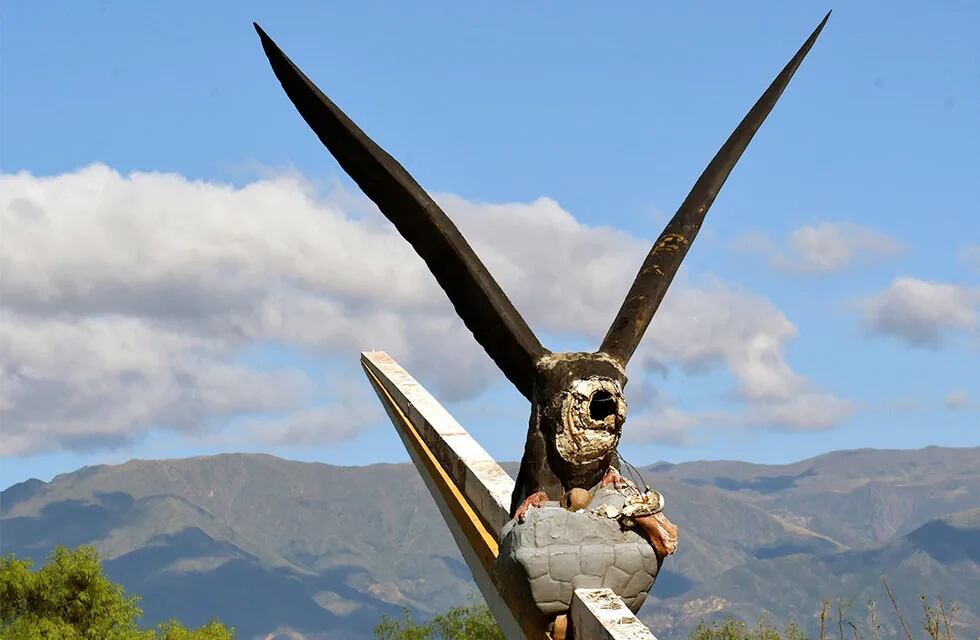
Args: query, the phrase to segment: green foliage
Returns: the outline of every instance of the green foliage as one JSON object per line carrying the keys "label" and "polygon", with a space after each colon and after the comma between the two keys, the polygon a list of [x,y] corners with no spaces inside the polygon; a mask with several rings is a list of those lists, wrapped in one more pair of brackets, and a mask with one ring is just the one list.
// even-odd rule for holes
{"label": "green foliage", "polygon": [[434,627],[437,637],[447,640],[503,640],[504,636],[486,605],[457,606],[444,615],[436,616],[430,623]]}
{"label": "green foliage", "polygon": [[143,637],[136,622],[140,614],[137,597],[127,597],[121,587],[111,582],[104,576],[97,552],[92,547],[82,547],[74,551],[59,547],[50,555],[48,564],[37,572],[31,571],[31,562],[5,556],[0,563],[0,629],[4,638],[58,637],[115,640]]}
{"label": "green foliage", "polygon": [[400,620],[385,615],[374,629],[374,637],[378,640],[427,640],[433,637],[433,629],[427,624],[420,625],[416,623],[408,609],[404,609]]}
{"label": "green foliage", "polygon": [[475,604],[468,606],[460,606],[450,609],[446,614],[438,615],[428,622],[423,624],[416,623],[408,610],[404,610],[401,619],[396,619],[385,616],[374,629],[374,637],[379,640],[503,640],[503,635],[486,605]]}
{"label": "green foliage", "polygon": [[137,596],[127,596],[123,588],[105,577],[97,551],[91,547],[83,547],[73,550],[58,546],[51,554],[46,565],[38,571],[32,571],[30,561],[8,556],[0,559],[0,640],[233,640],[233,633],[218,622],[212,622],[196,630],[188,630],[175,620],[152,630],[142,630],[137,622],[142,613]]}
{"label": "green foliage", "polygon": [[234,632],[217,621],[212,621],[194,630],[189,630],[176,620],[172,620],[158,628],[156,637],[160,640],[234,640]]}
{"label": "green foliage", "polygon": [[[486,605],[459,606],[422,624],[417,623],[406,608],[400,619],[385,616],[374,630],[375,640],[503,640],[503,635]],[[791,621],[781,632],[764,613],[756,625],[751,626],[740,620],[730,617],[723,622],[715,621],[709,625],[702,619],[688,640],[807,640],[807,636],[797,623]],[[846,617],[853,600],[837,599],[836,610],[825,600],[819,615],[820,629],[818,640],[879,640],[881,627],[878,623],[876,603],[872,600],[868,605],[870,634],[865,635],[862,628]],[[928,635],[928,640],[954,640],[955,615],[960,611],[958,605],[937,595],[934,604],[924,594],[920,597],[923,611],[923,628]],[[914,640],[887,583],[883,579],[889,597],[905,634],[902,640]]]}
{"label": "green foliage", "polygon": [[769,621],[767,617],[763,615],[759,619],[757,627],[750,627],[743,622],[730,617],[723,622],[715,622],[707,626],[703,620],[699,623],[694,632],[690,635],[689,640],[806,640],[806,636],[795,623],[789,623],[782,634]]}

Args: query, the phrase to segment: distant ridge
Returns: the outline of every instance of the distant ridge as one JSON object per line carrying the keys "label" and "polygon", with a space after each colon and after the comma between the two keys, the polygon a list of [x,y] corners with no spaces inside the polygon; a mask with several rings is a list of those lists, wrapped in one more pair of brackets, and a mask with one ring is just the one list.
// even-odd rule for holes
{"label": "distant ridge", "polygon": [[[103,553],[109,575],[143,597],[146,624],[175,615],[197,626],[215,615],[238,628],[242,639],[297,632],[303,637],[367,638],[381,614],[398,614],[404,606],[422,615],[443,610],[476,592],[448,534],[414,469],[405,463],[350,467],[288,461],[264,454],[225,454],[174,460],[133,460],[120,465],[101,465],[58,476],[48,484],[34,479],[13,485],[0,494],[0,548],[42,562],[54,544],[95,544]],[[980,448],[931,447],[918,450],[859,450],[835,452],[786,465],[763,465],[732,461],[659,463],[640,469],[648,482],[667,495],[669,516],[681,526],[681,550],[667,562],[641,615],[661,637],[684,637],[701,616],[732,614],[754,621],[764,608],[779,622],[791,618],[810,624],[822,598],[855,597],[855,604],[882,597],[878,576],[887,573],[899,599],[910,612],[918,611],[917,593],[941,593],[962,603],[961,621],[969,628],[980,629]]]}

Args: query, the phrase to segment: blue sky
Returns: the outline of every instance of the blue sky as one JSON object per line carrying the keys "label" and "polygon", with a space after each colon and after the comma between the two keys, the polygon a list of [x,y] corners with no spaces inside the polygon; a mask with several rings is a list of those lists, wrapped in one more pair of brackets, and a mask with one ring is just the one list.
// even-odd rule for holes
{"label": "blue sky", "polygon": [[[106,254],[126,252],[126,215],[193,224],[204,202],[231,207],[220,195],[243,190],[253,242],[277,231],[281,209],[263,214],[262,202],[293,202],[290,190],[310,195],[311,212],[348,207],[346,228],[390,239],[390,233],[300,119],[272,76],[250,23],[255,19],[338,104],[445,205],[478,250],[501,254],[499,278],[550,288],[549,268],[510,243],[500,221],[534,225],[526,216],[572,216],[576,242],[594,242],[615,262],[620,237],[626,254],[652,242],[721,142],[829,8],[835,8],[828,27],[727,183],[685,265],[672,314],[647,334],[675,335],[692,309],[759,312],[758,339],[773,339],[779,363],[799,384],[759,391],[738,346],[725,342],[703,357],[667,344],[655,344],[626,391],[644,436],[628,437],[623,450],[633,463],[715,457],[781,463],[841,448],[980,445],[980,212],[974,191],[980,169],[980,6],[964,3],[751,3],[622,3],[611,9],[590,3],[430,3],[394,9],[392,3],[47,3],[5,2],[2,17],[0,160],[8,189],[4,239],[7,334],[3,438],[2,486],[34,476],[45,479],[86,464],[245,450],[348,465],[406,459],[355,364],[363,348],[402,349],[419,376],[497,457],[517,459],[526,429],[527,406],[450,323],[435,285],[413,264],[409,289],[381,277],[363,283],[369,294],[346,291],[342,272],[333,288],[304,287],[351,325],[384,327],[421,308],[420,332],[435,341],[438,326],[453,328],[444,353],[434,341],[413,348],[411,326],[396,335],[363,330],[314,338],[298,321],[288,333],[243,331],[237,342],[204,330],[212,312],[135,311],[121,302],[157,287],[188,303],[169,276],[199,263],[154,255],[159,272],[118,279]],[[132,331],[132,354],[143,337],[214,355],[191,395],[164,396],[116,415],[132,375],[153,382],[146,370],[97,367],[112,360],[92,337],[88,352],[70,357],[36,326],[82,327],[113,336],[107,317]],[[514,298],[552,349],[595,347],[593,322],[609,322],[616,309],[603,305],[568,325],[519,291]],[[38,203],[63,245],[21,231],[23,202]],[[280,390],[273,402],[249,401],[238,382],[224,398],[216,381],[240,375]],[[107,199],[80,206],[84,180],[123,192],[109,218]],[[103,402],[110,427],[63,426],[72,406],[96,413]],[[263,291],[297,274],[264,280],[280,258],[250,264]],[[591,282],[619,302],[630,278],[601,282],[602,271]],[[276,194],[246,201],[250,184],[273,182]],[[140,224],[133,245],[158,247],[152,227]],[[180,380],[162,357],[153,361],[152,374]],[[283,294],[285,314],[299,318],[298,298]],[[73,229],[99,230],[95,240],[71,235]],[[174,174],[168,184],[132,175]],[[389,316],[356,316],[371,311],[390,303]],[[211,246],[222,244],[221,225],[215,222]],[[713,339],[692,329],[691,343]],[[228,215],[228,238],[241,233]],[[69,395],[61,415],[50,408]],[[261,438],[265,426],[283,437]],[[187,357],[172,366],[192,370]],[[357,271],[357,252],[345,264]]]}

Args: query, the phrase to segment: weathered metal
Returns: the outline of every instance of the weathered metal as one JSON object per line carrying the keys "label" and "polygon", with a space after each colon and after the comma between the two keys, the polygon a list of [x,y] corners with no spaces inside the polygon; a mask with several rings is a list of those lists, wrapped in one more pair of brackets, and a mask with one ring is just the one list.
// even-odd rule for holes
{"label": "weathered metal", "polygon": [[422,258],[450,299],[460,317],[501,370],[527,398],[531,399],[535,363],[546,351],[451,220],[399,163],[375,143],[303,74],[265,33],[259,26],[254,25],[277,78],[301,115],[342,167],[394,225]]}
{"label": "weathered metal", "polygon": [[625,365],[635,350],[703,223],[705,216],[740,157],[784,91],[800,64],[815,42],[830,16],[830,11],[750,110],[711,161],[660,236],[646,258],[621,308],[602,342],[600,350],[616,358]]}
{"label": "weathered metal", "polygon": [[[507,377],[532,404],[524,453],[510,505],[511,515],[526,501],[541,502],[541,493],[554,500],[573,487],[592,488],[611,467],[619,467],[616,450],[627,410],[623,392],[627,379],[625,368],[698,232],[708,210],[740,156],[777,101],[829,18],[829,12],[715,155],[646,258],[620,310],[596,353],[553,353],[544,348],[450,219],[397,161],[376,144],[300,71],[258,25],[254,25],[275,73],[292,102],[328,150],[424,260],[473,335]],[[588,398],[581,390],[590,384],[593,388]],[[596,407],[598,419],[580,419],[592,415]]]}

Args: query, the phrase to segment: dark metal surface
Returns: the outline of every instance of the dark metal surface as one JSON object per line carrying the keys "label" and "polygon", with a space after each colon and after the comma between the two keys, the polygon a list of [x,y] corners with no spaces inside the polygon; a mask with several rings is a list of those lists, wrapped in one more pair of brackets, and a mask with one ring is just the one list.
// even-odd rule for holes
{"label": "dark metal surface", "polygon": [[501,370],[525,397],[531,399],[535,363],[546,351],[454,224],[402,166],[364,133],[299,70],[256,23],[255,26],[266,54],[276,75],[288,96],[302,116],[342,167],[420,255],[450,299],[461,319]]}
{"label": "dark metal surface", "polygon": [[566,393],[575,381],[594,377],[617,381],[621,387],[626,385],[626,378],[621,367],[602,354],[579,353],[571,354],[562,353],[543,358],[538,368],[534,395],[524,453],[520,465],[510,509],[512,515],[525,499],[533,493],[542,490],[553,500],[557,500],[565,491],[575,487],[590,489],[601,479],[611,466],[619,467],[615,447],[599,459],[585,464],[573,464],[565,460],[558,452],[556,443],[558,431],[563,428],[562,409]]}
{"label": "dark metal surface", "polygon": [[614,357],[625,365],[635,350],[697,234],[709,209],[741,155],[780,97],[793,75],[821,32],[830,16],[830,11],[751,109],[711,161],[660,236],[645,260],[622,306],[603,341],[600,350]]}
{"label": "dark metal surface", "polygon": [[505,375],[533,405],[526,444],[512,500],[511,515],[528,495],[543,489],[553,500],[572,487],[592,488],[611,466],[618,466],[615,444],[601,456],[582,464],[564,459],[556,444],[560,429],[568,430],[564,403],[577,381],[597,378],[622,388],[626,384],[625,365],[633,354],[700,228],[706,214],[737,161],[781,95],[828,20],[829,12],[715,155],[649,253],[597,353],[553,354],[543,347],[452,222],[398,162],[372,141],[287,58],[259,26],[255,25],[274,72],[297,109],[333,156],[424,260],[468,328]]}

